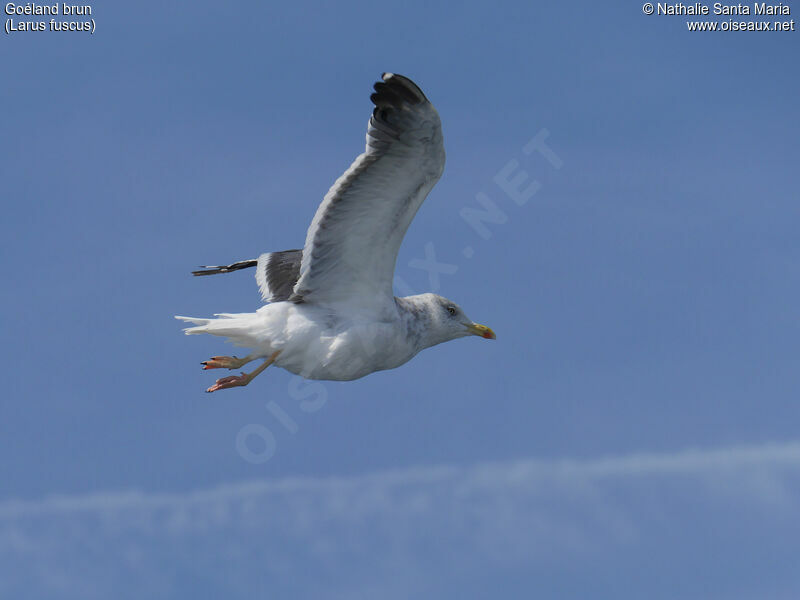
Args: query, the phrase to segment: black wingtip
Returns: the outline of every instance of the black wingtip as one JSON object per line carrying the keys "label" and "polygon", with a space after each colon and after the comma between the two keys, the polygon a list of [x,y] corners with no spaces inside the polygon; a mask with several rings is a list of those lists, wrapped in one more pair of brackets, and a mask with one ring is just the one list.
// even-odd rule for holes
{"label": "black wingtip", "polygon": [[252,259],[250,260],[240,261],[229,265],[219,266],[200,266],[200,270],[192,271],[193,276],[203,276],[231,272],[242,269],[257,266],[257,259]]}
{"label": "black wingtip", "polygon": [[403,103],[408,103],[414,105],[428,100],[422,91],[413,81],[406,77],[394,73],[384,72],[381,76],[381,81],[376,83],[374,86],[376,93],[371,96],[371,99],[376,106],[393,106],[397,107]]}
{"label": "black wingtip", "polygon": [[200,267],[201,270],[192,271],[192,275],[197,276],[201,276],[217,274],[221,273],[228,272],[227,267],[219,266],[221,267],[201,266]]}

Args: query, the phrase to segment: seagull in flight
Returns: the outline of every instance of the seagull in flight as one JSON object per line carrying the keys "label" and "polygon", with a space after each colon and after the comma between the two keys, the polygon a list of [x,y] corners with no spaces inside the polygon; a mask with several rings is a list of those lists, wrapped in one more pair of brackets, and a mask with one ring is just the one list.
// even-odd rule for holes
{"label": "seagull in flight", "polygon": [[185,329],[185,334],[210,334],[223,337],[251,351],[246,357],[216,356],[202,363],[204,369],[239,369],[251,361],[264,360],[253,372],[219,378],[208,392],[248,385],[257,375],[272,364],[309,379],[352,381],[376,371],[398,368],[426,348],[464,336],[497,339],[490,327],[473,322],[456,303],[432,292],[399,298],[393,295],[393,277],[397,255],[404,236],[420,206],[441,175],[446,161],[439,113],[415,83],[399,74],[384,73],[370,98],[375,107],[368,124],[365,150],[327,192],[308,229],[303,248],[263,254],[256,259],[240,261],[229,265],[204,267],[193,275],[210,275],[254,267],[257,282],[266,304],[253,313],[218,314],[213,318],[175,317],[194,325]]}

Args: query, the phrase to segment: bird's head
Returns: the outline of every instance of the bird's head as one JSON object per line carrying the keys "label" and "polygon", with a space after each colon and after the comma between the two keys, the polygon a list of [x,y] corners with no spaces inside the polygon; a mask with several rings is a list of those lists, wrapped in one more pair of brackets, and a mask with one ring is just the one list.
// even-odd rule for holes
{"label": "bird's head", "polygon": [[492,329],[484,325],[476,323],[466,316],[462,308],[451,300],[435,294],[428,294],[428,303],[432,325],[436,330],[442,342],[470,335],[474,335],[487,339],[497,339]]}

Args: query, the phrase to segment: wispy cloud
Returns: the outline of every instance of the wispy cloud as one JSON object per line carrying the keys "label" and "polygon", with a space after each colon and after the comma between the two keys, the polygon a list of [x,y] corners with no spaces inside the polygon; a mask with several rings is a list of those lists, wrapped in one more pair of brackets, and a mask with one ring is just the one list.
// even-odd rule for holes
{"label": "wispy cloud", "polygon": [[[109,492],[0,503],[0,560],[13,569],[0,580],[0,595],[36,590],[34,597],[116,597],[122,581],[140,597],[156,590],[217,587],[231,598],[265,586],[278,593],[314,597],[321,589],[342,591],[343,597],[358,597],[361,589],[389,598],[388,589],[416,593],[431,587],[439,570],[456,569],[477,573],[488,569],[561,570],[577,562],[606,563],[611,555],[635,557],[639,551],[660,552],[651,546],[654,536],[681,541],[681,527],[717,526],[717,539],[733,541],[769,527],[784,528],[796,512],[800,479],[800,441],[750,446],[576,460],[518,460],[467,466],[417,467],[343,478],[295,478],[270,481],[258,480],[183,493]],[[317,576],[312,580],[302,579],[301,574],[310,568]],[[413,583],[396,573],[414,573]],[[742,524],[743,513],[752,523]]]}
{"label": "wispy cloud", "polygon": [[[284,496],[294,494],[316,494],[334,496],[350,491],[383,490],[381,497],[406,488],[425,488],[451,483],[458,490],[486,488],[531,486],[542,480],[555,480],[576,485],[600,481],[604,479],[678,475],[698,476],[739,475],[744,471],[763,470],[778,471],[800,469],[800,442],[788,442],[709,449],[692,449],[669,453],[640,453],[582,460],[576,459],[528,459],[479,464],[467,467],[431,466],[392,470],[351,477],[291,478],[276,480],[254,480],[202,490],[177,493],[105,492],[82,495],[53,495],[41,500],[0,502],[0,519],[5,519],[86,512],[102,512],[137,509],[146,510],[186,508],[222,502],[238,502],[266,496]],[[750,492],[761,492],[759,485]]]}

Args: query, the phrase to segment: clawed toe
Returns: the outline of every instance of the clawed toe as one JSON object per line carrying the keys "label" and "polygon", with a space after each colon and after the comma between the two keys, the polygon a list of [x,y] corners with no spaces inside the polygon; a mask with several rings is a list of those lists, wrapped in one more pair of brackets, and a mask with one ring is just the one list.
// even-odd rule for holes
{"label": "clawed toe", "polygon": [[[275,351],[257,368],[252,372],[248,374],[243,372],[239,375],[234,375],[218,379],[215,384],[208,388],[205,392],[212,392],[228,388],[244,386],[248,385],[256,376],[273,363],[280,353],[280,351]],[[227,368],[232,369],[237,368],[253,360],[250,356],[242,359],[234,357],[225,357],[217,356],[201,363],[204,369],[223,368]]]}
{"label": "clawed toe", "polygon": [[215,356],[208,360],[200,363],[203,365],[203,370],[206,370],[220,368],[234,369],[239,368],[245,364],[245,361],[236,357],[220,356]]}
{"label": "clawed toe", "polygon": [[218,379],[215,384],[208,388],[205,392],[212,392],[224,389],[248,385],[250,379],[248,375],[244,373],[240,375],[230,376]]}

